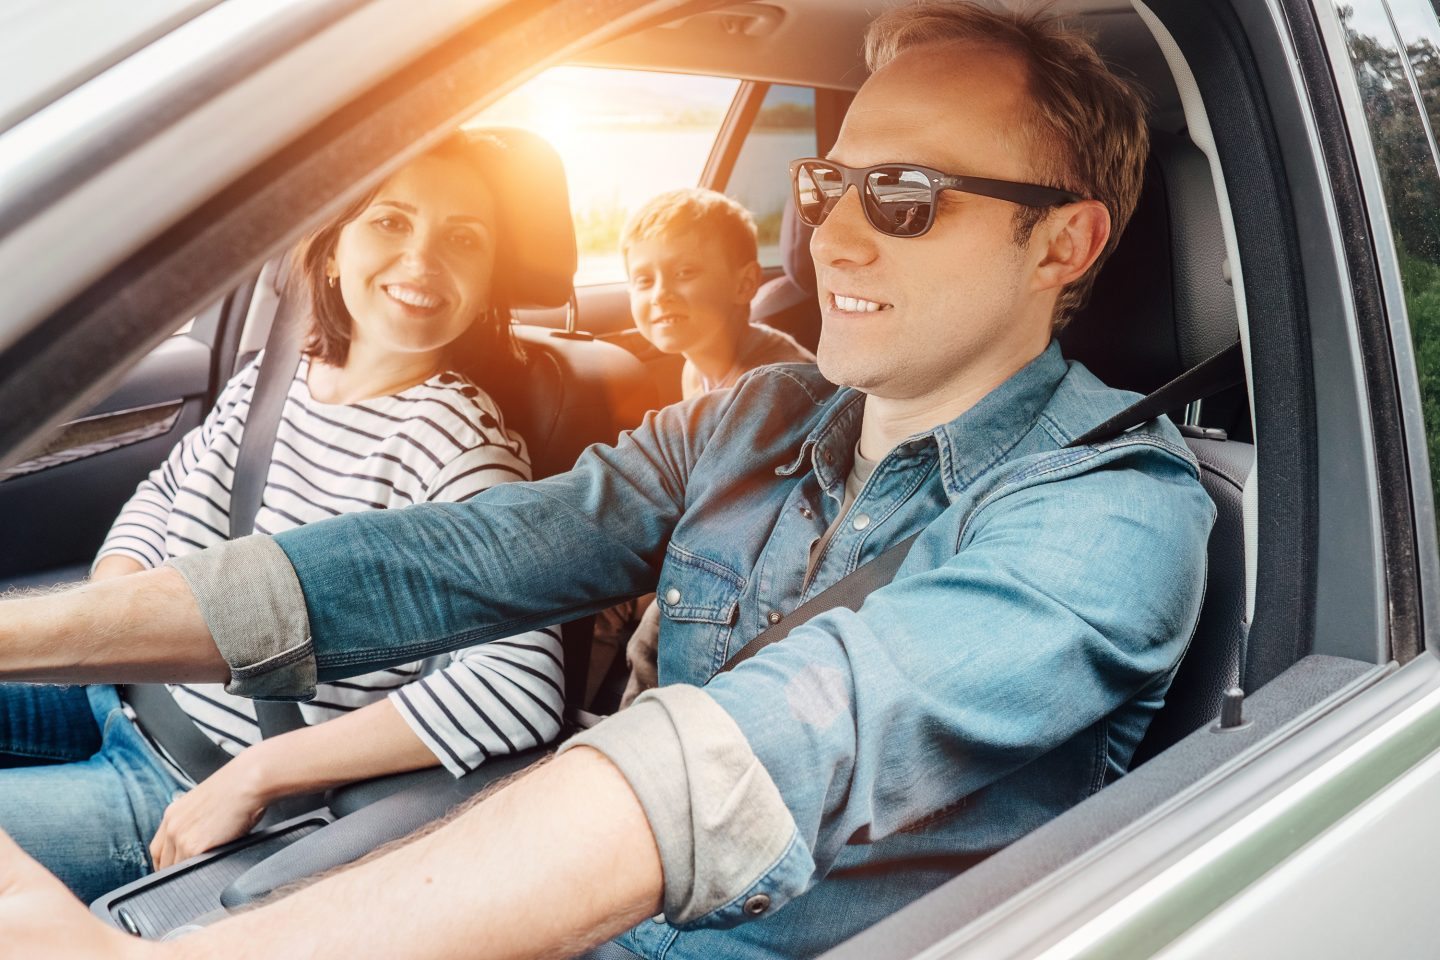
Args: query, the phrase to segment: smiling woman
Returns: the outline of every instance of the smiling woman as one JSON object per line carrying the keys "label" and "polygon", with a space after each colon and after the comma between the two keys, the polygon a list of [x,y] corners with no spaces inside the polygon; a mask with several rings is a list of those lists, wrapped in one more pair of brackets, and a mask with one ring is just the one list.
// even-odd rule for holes
{"label": "smiling woman", "polygon": [[[418,661],[323,686],[300,711],[307,724],[333,723],[263,740],[252,702],[229,694],[218,684],[172,685],[175,702],[227,762],[208,777],[163,751],[164,737],[146,726],[156,716],[125,691],[108,685],[62,688],[0,685],[0,826],[86,899],[244,834],[276,800],[364,778],[442,764],[458,777],[490,757],[536,746],[559,733],[561,667],[559,635],[545,630],[452,655],[442,669],[424,674]],[[531,476],[525,442],[506,429],[498,407],[481,388],[517,359],[494,280],[503,228],[489,180],[507,160],[504,141],[473,133],[454,135],[382,183],[304,243],[297,267],[310,300],[308,346],[286,395],[253,529],[267,535],[346,513],[433,501],[458,502],[500,482]],[[237,454],[257,392],[259,366],[287,359],[272,349],[235,375],[208,416],[134,492],[99,550],[93,580],[139,572],[223,541],[234,531],[231,494],[243,469]]]}
{"label": "smiling woman", "polygon": [[310,280],[314,322],[307,347],[319,362],[311,386],[333,403],[347,397],[399,390],[436,374],[447,359],[475,369],[474,377],[494,377],[508,372],[518,355],[507,324],[508,310],[493,283],[500,226],[495,197],[476,171],[501,160],[504,146],[480,134],[456,134],[351,205],[339,218],[315,234],[301,255],[302,268]]}

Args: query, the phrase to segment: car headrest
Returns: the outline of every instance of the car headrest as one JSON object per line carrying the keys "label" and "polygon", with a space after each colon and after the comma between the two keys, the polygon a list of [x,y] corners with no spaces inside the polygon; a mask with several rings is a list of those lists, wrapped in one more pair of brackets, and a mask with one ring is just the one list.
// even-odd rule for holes
{"label": "car headrest", "polygon": [[467,129],[493,138],[504,146],[503,159],[491,176],[501,222],[502,243],[497,253],[495,275],[503,285],[503,294],[512,309],[552,308],[566,305],[571,298],[577,262],[576,240],[564,169],[558,153],[542,137],[521,128],[498,126],[474,126]]}
{"label": "car headrest", "polygon": [[814,228],[803,223],[797,215],[793,195],[787,199],[783,209],[780,242],[783,259],[782,267],[787,278],[797,287],[813,297],[817,290],[817,281],[814,263],[809,247]]}
{"label": "car headrest", "polygon": [[1229,282],[1222,226],[1207,158],[1186,138],[1154,132],[1142,196],[1120,243],[1098,276],[1090,300],[1059,335],[1065,356],[1083,363],[1103,381],[1112,386],[1147,393],[1234,342],[1239,334],[1234,292]]}

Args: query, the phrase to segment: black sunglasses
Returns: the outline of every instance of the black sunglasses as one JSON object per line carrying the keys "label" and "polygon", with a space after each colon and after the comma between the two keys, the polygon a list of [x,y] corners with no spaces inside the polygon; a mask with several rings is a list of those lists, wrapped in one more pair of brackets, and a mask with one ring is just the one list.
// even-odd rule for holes
{"label": "black sunglasses", "polygon": [[924,235],[934,223],[938,192],[952,190],[1003,200],[1030,207],[1047,207],[1080,201],[1084,198],[1066,191],[1038,185],[951,174],[915,164],[889,163],[854,169],[819,157],[792,161],[789,168],[799,218],[808,225],[817,228],[852,185],[859,188],[863,209],[870,225],[886,236],[908,238]]}

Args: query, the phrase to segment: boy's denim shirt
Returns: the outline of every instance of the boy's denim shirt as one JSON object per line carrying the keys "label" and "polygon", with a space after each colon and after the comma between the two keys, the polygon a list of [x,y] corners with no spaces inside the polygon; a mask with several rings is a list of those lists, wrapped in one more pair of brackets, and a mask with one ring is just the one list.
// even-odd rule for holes
{"label": "boy's denim shirt", "polygon": [[[795,836],[783,855],[730,903],[679,928],[660,922],[638,925],[622,941],[645,956],[745,957],[813,955],[865,927],[1075,804],[1124,772],[1194,632],[1205,581],[1206,543],[1214,512],[1182,436],[1164,419],[1098,444],[1069,449],[1064,445],[1134,401],[1063,359],[1055,344],[956,420],[909,439],[881,460],[806,580],[808,551],[839,513],[865,399],[827,383],[812,365],[781,365],[757,369],[734,388],[659,411],[613,446],[592,446],[571,472],[535,483],[498,485],[470,501],[356,515],[299,528],[276,537],[305,592],[315,669],[270,650],[236,687],[300,696],[312,678],[329,679],[547,625],[655,589],[661,606],[660,682],[699,685],[734,719],[794,818]],[[731,673],[716,675],[727,659],[777,618],[917,530],[920,534],[893,583],[871,594],[859,611],[828,611]],[[758,920],[746,915],[758,892],[772,904]]]}

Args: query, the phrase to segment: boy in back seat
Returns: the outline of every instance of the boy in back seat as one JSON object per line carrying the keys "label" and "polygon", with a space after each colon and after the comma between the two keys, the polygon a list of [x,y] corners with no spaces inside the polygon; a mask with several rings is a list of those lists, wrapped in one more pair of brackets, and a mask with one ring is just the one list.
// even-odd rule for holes
{"label": "boy in back seat", "polygon": [[[627,268],[632,316],[638,330],[663,354],[683,354],[682,397],[686,400],[706,391],[732,387],[744,373],[763,365],[786,362],[815,363],[815,357],[789,335],[771,327],[749,323],[750,305],[761,281],[756,226],[747,208],[721,193],[703,188],[686,188],[658,194],[633,215],[622,231],[621,244]],[[625,707],[640,693],[655,686],[659,612],[650,594],[602,612],[596,620],[596,642],[617,651],[623,642],[631,674],[620,705]],[[609,664],[612,655],[596,659]]]}
{"label": "boy in back seat", "polygon": [[620,239],[628,273],[632,316],[639,331],[662,353],[685,355],[681,391],[685,400],[705,391],[733,386],[743,373],[766,364],[786,362],[814,363],[815,356],[782,331],[749,323],[750,303],[761,281],[755,223],[751,215],[741,204],[713,190],[694,188],[669,191],[653,198],[628,221]]}

